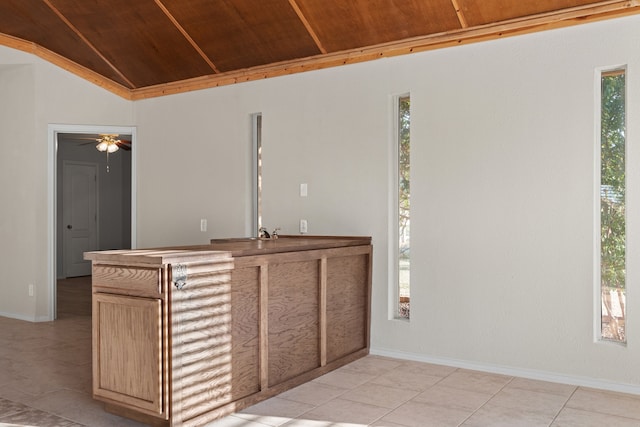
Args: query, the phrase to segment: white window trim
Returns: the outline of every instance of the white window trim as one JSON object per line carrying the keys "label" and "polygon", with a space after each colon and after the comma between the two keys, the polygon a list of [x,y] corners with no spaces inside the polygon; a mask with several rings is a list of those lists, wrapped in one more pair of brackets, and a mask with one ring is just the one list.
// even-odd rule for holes
{"label": "white window trim", "polygon": [[[596,68],[594,75],[594,113],[595,117],[594,122],[595,126],[594,135],[594,205],[593,209],[594,215],[594,241],[593,284],[593,337],[594,343],[627,347],[627,342],[619,342],[602,338],[602,300],[601,277],[601,214],[600,210],[601,172],[601,133],[602,127],[601,123],[602,97],[602,75],[609,72],[623,70],[628,77],[628,68],[626,64]],[[629,140],[627,131],[625,143],[625,189],[628,190],[628,168]],[[628,338],[628,310],[626,314],[625,333]],[[625,105],[625,122],[628,127],[628,109]],[[628,229],[625,238],[625,248],[628,253]],[[625,224],[628,225],[628,211],[625,211]],[[625,87],[627,94],[629,90]],[[629,100],[625,98],[625,103]]]}
{"label": "white window trim", "polygon": [[[261,138],[262,130],[262,112],[251,114],[251,138],[252,142],[251,149],[251,176],[250,180],[251,184],[251,229],[249,235],[254,237],[258,237],[258,231],[262,224],[261,218],[262,214],[261,205],[261,192],[258,184],[258,180],[261,179],[261,171],[258,166],[259,157],[258,148],[261,147],[262,142]],[[259,131],[260,133],[260,141],[259,138]]]}
{"label": "white window trim", "polygon": [[389,115],[391,123],[389,127],[390,131],[389,140],[389,210],[388,215],[389,219],[388,238],[389,243],[388,250],[388,320],[392,320],[404,322],[410,322],[410,318],[404,318],[399,316],[399,267],[398,263],[399,253],[399,232],[398,228],[399,218],[399,195],[398,195],[399,183],[399,99],[405,97],[410,97],[410,92],[395,94],[390,97],[390,110]]}

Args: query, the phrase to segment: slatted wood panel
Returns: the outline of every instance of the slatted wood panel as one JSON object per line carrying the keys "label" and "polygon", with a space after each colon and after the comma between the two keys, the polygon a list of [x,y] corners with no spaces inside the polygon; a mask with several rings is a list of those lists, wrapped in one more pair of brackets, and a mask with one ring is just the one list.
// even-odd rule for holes
{"label": "slatted wood panel", "polygon": [[405,0],[401,2],[390,0],[368,0],[334,1],[329,8],[325,2],[310,0],[298,0],[297,3],[321,42],[329,53],[364,46],[368,46],[421,35],[461,29],[454,7],[450,0]]}
{"label": "slatted wood panel", "polygon": [[635,0],[450,0],[245,0],[223,1],[193,0],[104,0],[2,0],[0,4],[0,44],[31,52],[127,99],[141,99],[285,75],[492,39],[640,13],[640,3]]}
{"label": "slatted wood panel", "polygon": [[67,58],[120,84],[132,88],[129,84],[76,34],[42,1],[4,0],[0,2],[0,32],[6,34],[36,43],[38,45]]}
{"label": "slatted wood panel", "polygon": [[320,366],[318,316],[319,304],[319,268],[317,260],[296,262],[274,263],[269,265],[268,284],[268,378],[269,386],[275,385]]}
{"label": "slatted wood panel", "polygon": [[116,0],[100,1],[50,0],[53,6],[68,19],[70,23],[128,79],[136,87],[146,86],[174,80],[183,80],[213,73],[211,68],[158,6],[154,0]]}
{"label": "slatted wood panel", "polygon": [[475,26],[509,20],[510,19],[518,18],[580,6],[601,3],[597,0],[529,0],[515,1],[493,0],[457,0],[461,10],[467,22],[471,26]]}
{"label": "slatted wood panel", "polygon": [[164,3],[169,11],[184,28],[219,70],[223,72],[315,55],[321,53],[287,0],[236,0],[232,2],[214,2],[207,0],[194,0],[187,2],[183,0],[165,0]]}
{"label": "slatted wood panel", "polygon": [[189,277],[188,282],[182,290],[172,289],[171,297],[172,375],[172,401],[174,414],[180,422],[186,421],[224,405],[259,391],[258,346],[258,289],[255,269],[246,269],[241,271],[236,271],[234,277],[237,281],[232,285],[230,271],[219,273],[206,273]]}

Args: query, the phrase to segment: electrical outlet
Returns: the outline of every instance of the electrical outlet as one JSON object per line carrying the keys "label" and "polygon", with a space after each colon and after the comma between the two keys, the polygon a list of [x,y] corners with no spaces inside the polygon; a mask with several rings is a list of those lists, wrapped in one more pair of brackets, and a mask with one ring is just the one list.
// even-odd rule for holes
{"label": "electrical outlet", "polygon": [[300,222],[300,233],[303,234],[308,232],[308,227],[307,220],[305,219],[301,219]]}
{"label": "electrical outlet", "polygon": [[200,231],[202,232],[206,232],[207,230],[207,219],[201,219],[200,226]]}
{"label": "electrical outlet", "polygon": [[33,284],[29,284],[28,287],[28,295],[31,297],[35,296],[34,295],[34,286]]}
{"label": "electrical outlet", "polygon": [[300,186],[300,197],[307,197],[308,193],[308,187],[306,183],[301,183]]}

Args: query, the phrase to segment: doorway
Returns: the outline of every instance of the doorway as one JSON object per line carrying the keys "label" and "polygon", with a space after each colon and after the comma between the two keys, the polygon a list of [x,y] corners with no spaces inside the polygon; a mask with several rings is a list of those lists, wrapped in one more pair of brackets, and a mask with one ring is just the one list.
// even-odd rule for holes
{"label": "doorway", "polygon": [[[70,281],[90,288],[91,263],[83,259],[83,252],[97,250],[129,249],[135,247],[135,128],[58,125],[50,125],[50,160],[51,164],[50,209],[51,230],[49,243],[50,261],[50,316],[52,321],[58,317],[58,297],[66,295],[58,292],[58,281],[64,281],[66,287]],[[116,135],[127,145],[122,149],[108,154],[95,149],[102,134]]]}

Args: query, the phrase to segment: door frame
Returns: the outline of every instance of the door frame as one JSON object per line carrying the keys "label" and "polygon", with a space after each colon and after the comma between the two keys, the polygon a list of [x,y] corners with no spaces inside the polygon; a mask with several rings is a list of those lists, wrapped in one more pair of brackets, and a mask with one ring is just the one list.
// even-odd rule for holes
{"label": "door frame", "polygon": [[58,133],[124,134],[131,135],[131,248],[135,249],[137,245],[137,225],[136,221],[137,215],[137,159],[136,126],[116,126],[49,124],[47,132],[48,136],[48,187],[47,214],[48,218],[47,235],[47,274],[49,307],[48,312],[48,320],[55,320],[57,313],[56,295],[57,291],[57,267],[56,263],[57,249],[57,188]]}

